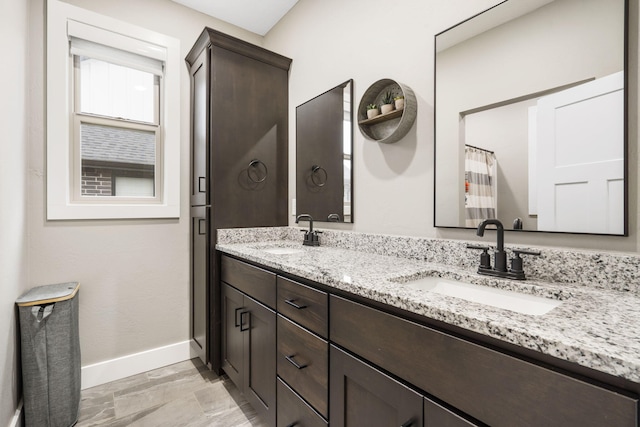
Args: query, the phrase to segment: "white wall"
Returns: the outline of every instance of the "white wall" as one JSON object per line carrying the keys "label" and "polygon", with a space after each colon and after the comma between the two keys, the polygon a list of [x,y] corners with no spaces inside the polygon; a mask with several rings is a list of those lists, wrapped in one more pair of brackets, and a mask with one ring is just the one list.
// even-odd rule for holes
{"label": "white wall", "polygon": [[18,366],[17,323],[16,311],[14,303],[17,298],[27,287],[27,220],[27,157],[28,127],[27,97],[28,83],[26,75],[29,37],[28,30],[28,1],[2,1],[0,5],[0,50],[4,56],[0,68],[0,128],[2,132],[2,140],[0,144],[0,350],[0,414],[0,425],[5,426],[9,425],[20,400],[20,383]]}
{"label": "white wall", "polygon": [[[83,366],[188,340],[189,336],[189,110],[189,74],[185,64],[181,71],[181,218],[175,220],[45,221],[45,143],[44,122],[45,118],[44,59],[44,0],[33,0],[35,12],[31,22],[34,54],[29,64],[31,84],[31,108],[29,112],[32,134],[29,150],[29,238],[28,261],[30,286],[68,281],[80,281],[80,337]],[[186,8],[168,0],[112,0],[106,1],[74,0],[69,3],[177,38],[181,41],[181,57],[185,56],[206,25],[254,43],[261,44],[261,37]]]}
{"label": "white wall", "polygon": [[[500,1],[496,0],[407,0],[391,4],[384,0],[322,0],[301,0],[265,37],[264,47],[293,58],[290,80],[290,169],[295,169],[295,106],[350,78],[354,79],[356,106],[369,85],[382,78],[394,79],[412,87],[418,99],[418,117],[414,127],[405,138],[395,144],[385,145],[366,140],[356,128],[354,144],[354,201],[355,223],[351,225],[325,224],[321,226],[368,232],[450,238],[477,239],[473,230],[438,229],[433,227],[433,155],[434,35]],[[563,235],[544,233],[506,233],[507,244],[563,246],[620,251],[637,252],[640,245],[638,227],[637,87],[638,69],[636,64],[631,69],[629,90],[631,95],[630,146],[630,237]],[[633,56],[630,63],[637,64],[638,41],[637,36],[631,39]],[[295,197],[295,181],[290,178],[290,199]],[[638,18],[638,10],[631,13],[634,23]]]}

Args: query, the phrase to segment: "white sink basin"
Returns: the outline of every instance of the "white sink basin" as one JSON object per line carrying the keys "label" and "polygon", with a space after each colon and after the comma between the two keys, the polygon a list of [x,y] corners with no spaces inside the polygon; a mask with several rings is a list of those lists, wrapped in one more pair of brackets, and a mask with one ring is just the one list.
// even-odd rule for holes
{"label": "white sink basin", "polygon": [[486,286],[467,283],[454,280],[437,277],[426,277],[405,283],[403,284],[407,287],[462,299],[468,301],[508,310],[524,314],[535,315],[542,315],[561,305],[562,301]]}
{"label": "white sink basin", "polygon": [[261,249],[263,251],[272,254],[281,255],[296,254],[304,252],[302,251],[304,250],[298,248],[282,247],[275,247],[271,248],[267,248]]}

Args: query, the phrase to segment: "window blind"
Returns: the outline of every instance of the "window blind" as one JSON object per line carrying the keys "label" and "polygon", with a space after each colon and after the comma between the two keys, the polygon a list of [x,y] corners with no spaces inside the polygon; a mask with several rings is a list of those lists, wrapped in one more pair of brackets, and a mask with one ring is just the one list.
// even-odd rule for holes
{"label": "window blind", "polygon": [[70,54],[75,55],[89,57],[128,67],[137,69],[162,76],[167,53],[165,48],[154,44],[72,20],[68,20],[67,29],[70,46]]}

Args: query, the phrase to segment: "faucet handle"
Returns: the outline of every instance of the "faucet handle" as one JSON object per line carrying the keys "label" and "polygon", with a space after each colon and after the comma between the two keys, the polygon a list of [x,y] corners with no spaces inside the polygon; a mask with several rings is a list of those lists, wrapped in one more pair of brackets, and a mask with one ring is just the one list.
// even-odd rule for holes
{"label": "faucet handle", "polygon": [[512,252],[517,256],[521,255],[519,254],[526,255],[532,255],[537,256],[541,255],[541,252],[539,251],[531,251],[527,250],[513,249]]}
{"label": "faucet handle", "polygon": [[490,269],[491,267],[490,260],[490,256],[488,253],[489,247],[487,246],[473,245],[466,245],[467,249],[469,249],[482,250],[483,252],[480,256],[480,268],[486,268]]}
{"label": "faucet handle", "polygon": [[511,264],[510,271],[514,273],[520,274],[520,273],[524,274],[523,267],[523,263],[522,259],[519,255],[532,255],[537,256],[541,255],[541,251],[531,251],[525,250],[513,249],[514,256],[511,260]]}

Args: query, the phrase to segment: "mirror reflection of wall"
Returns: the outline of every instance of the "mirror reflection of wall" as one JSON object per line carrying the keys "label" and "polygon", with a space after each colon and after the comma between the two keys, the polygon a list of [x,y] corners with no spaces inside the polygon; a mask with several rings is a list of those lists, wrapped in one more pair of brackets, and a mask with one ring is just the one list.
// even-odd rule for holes
{"label": "mirror reflection of wall", "polygon": [[353,222],[352,207],[352,150],[353,128],[352,112],[353,98],[352,91],[353,81],[349,80],[302,104],[296,108],[296,212],[310,214],[315,221],[338,222]]}
{"label": "mirror reflection of wall", "polygon": [[[495,190],[496,216],[510,229],[518,217],[523,230],[613,234],[625,234],[625,151],[624,122],[625,112],[624,89],[625,47],[625,0],[534,0],[526,2],[509,0],[436,36],[436,165],[435,225],[447,227],[472,227],[469,217],[468,175],[465,163],[465,144],[496,153]],[[602,164],[586,173],[586,164],[593,164],[596,159]]]}

